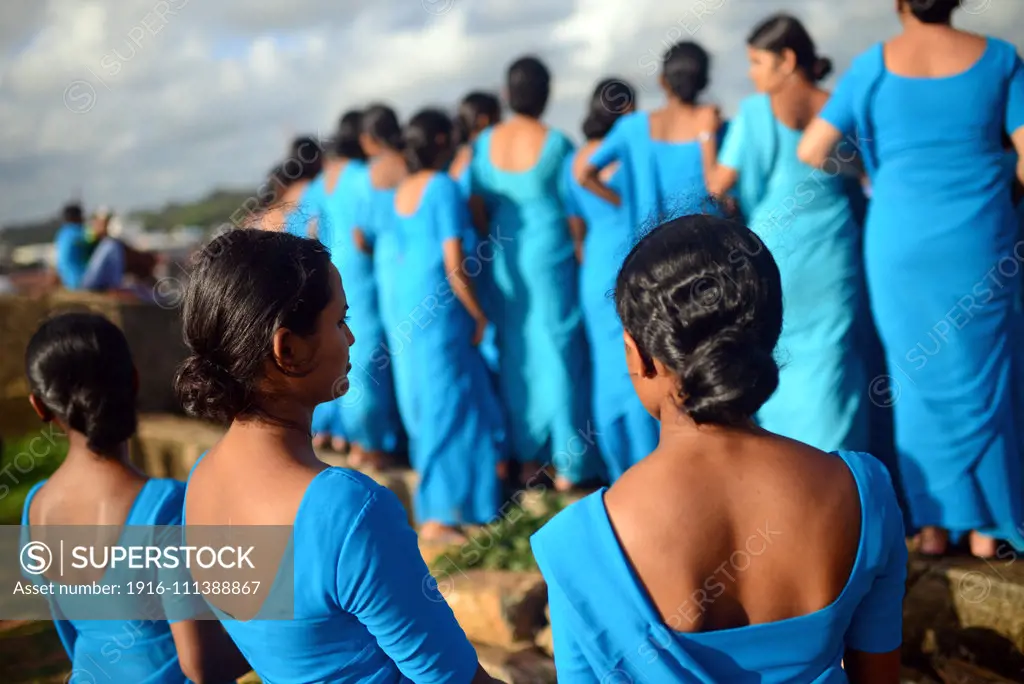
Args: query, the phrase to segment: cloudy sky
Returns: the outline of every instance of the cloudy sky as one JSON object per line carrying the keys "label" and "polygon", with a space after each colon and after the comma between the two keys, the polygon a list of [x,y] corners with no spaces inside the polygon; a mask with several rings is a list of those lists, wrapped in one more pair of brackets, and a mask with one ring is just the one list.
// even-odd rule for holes
{"label": "cloudy sky", "polygon": [[[713,85],[707,95],[729,113],[747,92],[744,37],[754,23],[773,10],[790,10],[806,22],[822,54],[832,57],[840,72],[855,54],[898,30],[891,0],[364,0],[0,0],[0,223],[51,216],[67,198],[81,193],[88,205],[106,204],[122,210],[159,206],[170,200],[194,200],[215,187],[251,188],[279,158],[291,136],[302,133],[329,134],[341,110],[379,100],[390,102],[405,116],[424,104],[451,107],[469,88],[498,88],[505,66],[522,53],[535,53],[547,60],[555,75],[555,93],[548,120],[577,138],[584,105],[597,78],[614,74],[635,84],[641,109],[659,105],[654,66],[661,52],[677,40],[695,38],[714,55]],[[1024,47],[1024,2],[1020,0],[964,0],[959,26],[1009,39]]]}

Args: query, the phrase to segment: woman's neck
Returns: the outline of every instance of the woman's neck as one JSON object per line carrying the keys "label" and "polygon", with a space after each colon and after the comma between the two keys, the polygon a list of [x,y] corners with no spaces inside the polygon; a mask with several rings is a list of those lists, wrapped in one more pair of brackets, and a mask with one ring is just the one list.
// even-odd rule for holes
{"label": "woman's neck", "polygon": [[240,441],[264,446],[277,445],[281,449],[259,449],[261,454],[285,453],[290,455],[292,459],[300,463],[314,467],[322,464],[313,451],[310,428],[311,414],[303,410],[288,418],[279,414],[270,414],[266,417],[245,416],[236,418],[229,428],[226,436]]}
{"label": "woman's neck", "polygon": [[121,467],[129,465],[129,453],[128,442],[123,442],[112,449],[107,453],[101,453],[90,448],[87,436],[83,433],[65,428],[68,440],[68,451],[63,463],[73,469],[85,466],[91,467],[97,464],[114,465]]}

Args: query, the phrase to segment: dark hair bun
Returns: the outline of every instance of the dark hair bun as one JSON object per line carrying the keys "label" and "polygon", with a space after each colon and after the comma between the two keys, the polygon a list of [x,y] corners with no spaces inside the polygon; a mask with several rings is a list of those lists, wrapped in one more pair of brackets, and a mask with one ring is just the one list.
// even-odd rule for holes
{"label": "dark hair bun", "polygon": [[814,62],[811,75],[815,81],[819,81],[823,80],[829,76],[833,69],[833,63],[828,57],[818,57]]}
{"label": "dark hair bun", "polygon": [[616,281],[616,306],[625,329],[634,339],[647,370],[653,369],[653,359],[657,359],[679,378],[679,407],[698,424],[738,425],[748,421],[778,388],[779,370],[773,355],[782,327],[782,295],[780,275],[774,259],[757,236],[743,224],[711,215],[690,215],[664,223],[647,234],[627,256]]}
{"label": "dark hair bun", "polygon": [[211,360],[193,354],[185,360],[178,369],[175,380],[175,388],[181,405],[189,415],[227,425],[236,416],[244,412],[251,402],[251,398],[244,385]]}
{"label": "dark hair bun", "polygon": [[683,391],[683,408],[696,423],[740,423],[756,413],[777,388],[779,380],[779,367],[771,352],[760,347],[757,340],[740,329],[727,329],[720,331],[698,346],[686,361],[681,380]]}

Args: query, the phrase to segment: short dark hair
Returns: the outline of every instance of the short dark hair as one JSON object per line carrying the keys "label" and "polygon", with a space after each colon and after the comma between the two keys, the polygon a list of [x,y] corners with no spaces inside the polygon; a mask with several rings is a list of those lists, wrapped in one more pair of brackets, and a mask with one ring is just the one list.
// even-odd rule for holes
{"label": "short dark hair", "polygon": [[361,133],[363,113],[359,111],[353,110],[347,112],[340,117],[337,133],[334,140],[335,153],[344,159],[366,160],[366,155],[360,143],[359,138]]}
{"label": "short dark hair", "polygon": [[414,172],[425,169],[437,169],[453,149],[452,138],[452,121],[446,113],[437,109],[429,108],[416,113],[406,127],[404,134],[406,163],[409,171]]}
{"label": "short dark hair", "polygon": [[777,389],[780,371],[773,355],[782,327],[782,287],[777,264],[761,240],[742,223],[709,215],[690,215],[665,222],[646,235],[629,252],[618,275],[615,290],[616,307],[625,330],[635,339],[644,367],[651,369],[655,357],[680,379],[679,405],[698,424],[740,425],[749,420]]}
{"label": "short dark hair", "polygon": [[71,429],[86,436],[89,449],[102,455],[113,456],[116,448],[132,436],[137,428],[135,369],[129,345],[122,331],[112,322],[100,315],[92,313],[74,312],[58,315],[44,322],[34,333],[27,346],[25,360],[30,390],[46,408]]}
{"label": "short dark hair", "polygon": [[280,232],[241,229],[227,232],[214,240],[199,253],[186,290],[183,312],[184,338],[191,354],[179,368],[175,380],[175,388],[182,405],[189,414],[227,424],[241,415],[261,416],[258,385],[263,375],[264,362],[272,353],[272,340],[277,328],[286,328],[303,337],[316,331],[319,316],[332,298],[330,281],[331,263],[328,251],[320,242]]}
{"label": "short dark hair", "polygon": [[788,49],[794,53],[797,66],[811,82],[818,82],[827,77],[832,71],[832,63],[830,59],[818,55],[814,41],[802,23],[794,16],[783,13],[778,13],[761,22],[748,36],[747,43],[754,48],[768,51],[777,55],[782,55],[783,51]]}
{"label": "short dark hair", "polygon": [[662,75],[672,94],[685,104],[693,104],[709,83],[710,57],[704,48],[694,41],[683,41],[674,45],[666,51],[662,61]]}
{"label": "short dark hair", "polygon": [[950,24],[953,12],[961,5],[961,0],[901,0],[905,6],[909,6],[910,12],[920,21],[927,24]]}
{"label": "short dark hair", "polygon": [[459,105],[457,114],[453,122],[456,144],[466,143],[475,131],[478,119],[484,115],[492,125],[501,119],[501,106],[499,98],[491,93],[475,91],[466,95]]}
{"label": "short dark hair", "polygon": [[526,56],[516,60],[509,68],[507,74],[507,84],[509,107],[513,112],[538,119],[546,108],[550,93],[551,77],[550,72],[543,62],[534,56]]}
{"label": "short dark hair", "polygon": [[62,220],[65,223],[80,224],[84,222],[84,212],[82,206],[78,203],[68,203],[62,209]]}
{"label": "short dark hair", "polygon": [[395,150],[401,150],[403,146],[402,132],[398,117],[393,108],[383,104],[372,104],[363,113],[361,123],[361,132],[370,136],[384,145]]}
{"label": "short dark hair", "polygon": [[592,95],[587,115],[582,125],[583,136],[588,140],[601,139],[605,137],[619,118],[628,112],[635,102],[635,91],[630,84],[620,78],[609,78],[599,81]]}

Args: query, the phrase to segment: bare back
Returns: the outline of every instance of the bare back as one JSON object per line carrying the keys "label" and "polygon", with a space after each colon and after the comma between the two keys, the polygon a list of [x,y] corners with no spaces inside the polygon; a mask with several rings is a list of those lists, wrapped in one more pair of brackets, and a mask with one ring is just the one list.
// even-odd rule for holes
{"label": "bare back", "polygon": [[348,163],[348,159],[339,159],[335,158],[327,161],[323,169],[324,179],[324,189],[328,195],[333,194],[339,179]]}
{"label": "bare back", "polygon": [[517,117],[497,125],[493,130],[490,148],[490,162],[500,170],[514,173],[529,171],[537,164],[543,151],[549,132],[549,128],[537,120],[524,117]]}
{"label": "bare back", "polygon": [[405,180],[398,186],[395,197],[395,210],[401,216],[408,217],[413,215],[417,212],[422,201],[423,195],[428,183],[433,177],[434,173],[416,173]]}
{"label": "bare back", "polygon": [[700,111],[701,107],[673,108],[666,107],[649,113],[649,133],[652,140],[672,143],[692,141],[697,138],[702,131],[700,124]]}
{"label": "bare back", "polygon": [[319,467],[306,466],[299,463],[278,444],[261,439],[245,430],[238,430],[233,426],[221,441],[207,453],[191,474],[187,491],[185,512],[188,525],[292,525],[308,485],[326,465],[321,463]]}
{"label": "bare back", "polygon": [[63,469],[59,469],[36,494],[32,501],[29,518],[30,525],[74,525],[121,526],[125,523],[135,501],[148,479],[146,476],[119,462],[102,462],[76,468],[69,464]]}
{"label": "bare back", "polygon": [[606,494],[605,502],[619,541],[667,626],[679,632],[704,632],[778,621],[815,612],[836,601],[847,584],[855,562],[860,538],[861,505],[855,479],[842,459],[767,433],[731,435],[674,445],[669,452],[664,444],[620,479]]}
{"label": "bare back", "polygon": [[949,27],[937,26],[901,34],[884,45],[886,68],[895,75],[911,78],[944,78],[958,75],[967,71],[984,55],[988,41],[982,36],[961,31]]}

